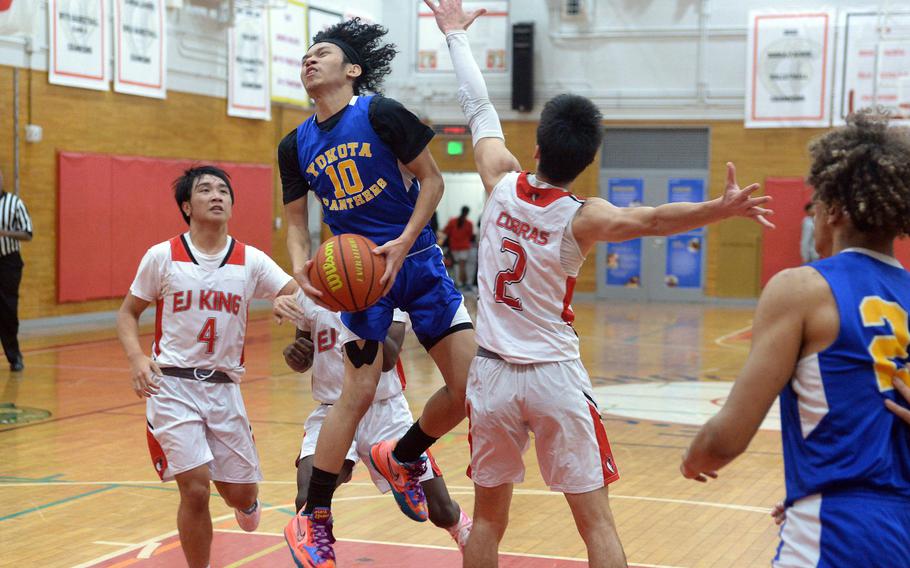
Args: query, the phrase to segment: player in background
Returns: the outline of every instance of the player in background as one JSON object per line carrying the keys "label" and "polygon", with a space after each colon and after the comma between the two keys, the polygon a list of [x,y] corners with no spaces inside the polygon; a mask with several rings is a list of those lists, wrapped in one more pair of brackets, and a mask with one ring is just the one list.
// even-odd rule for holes
{"label": "player in background", "polygon": [[484,10],[465,13],[459,0],[426,1],[446,38],[459,86],[458,97],[472,131],[476,167],[488,194],[480,228],[478,275],[477,355],[472,362],[467,387],[467,408],[472,443],[470,474],[475,485],[474,526],[464,554],[464,567],[477,568],[498,566],[498,545],[506,530],[513,485],[524,480],[523,452],[529,447],[529,432],[533,431],[542,478],[552,490],[564,493],[579,532],[585,542],[590,567],[624,566],[626,561],[609,506],[606,485],[619,478],[589,379],[579,357],[579,339],[572,325],[571,300],[575,279],[586,256],[596,243],[682,232],[733,216],[751,217],[766,225],[764,205],[769,197],[750,197],[759,185],[739,189],[732,164],[728,164],[727,185],[721,197],[702,203],[675,203],[652,207],[617,208],[599,197],[580,200],[569,192],[573,181],[594,159],[602,140],[602,115],[589,99],[563,94],[549,101],[542,111],[537,134],[537,173],[518,172],[518,162],[506,147],[499,120],[469,46],[466,30]]}
{"label": "player in background", "polygon": [[[177,525],[180,540],[189,568],[208,567],[213,527],[209,511],[210,481],[234,512],[238,523],[246,532],[255,530],[259,522],[258,482],[262,479],[259,460],[240,390],[248,307],[253,298],[272,299],[298,291],[297,283],[264,253],[229,236],[227,224],[233,213],[234,193],[227,173],[211,165],[188,169],[174,183],[175,198],[189,231],[151,247],[142,259],[135,278],[118,314],[118,335],[129,360],[132,385],[138,397],[146,398],[147,438],[153,463],[162,481],[176,480],[180,496]],[[139,316],[153,302],[157,312],[155,339],[148,357],[139,343]]]}
{"label": "player in background", "polygon": [[[312,397],[321,404],[308,416],[297,464],[297,496],[295,502],[297,511],[304,509],[312,468],[313,456],[325,416],[341,394],[344,375],[343,353],[341,340],[346,332],[338,314],[321,308],[299,291],[296,297],[284,296],[276,299],[275,313],[280,318],[297,320],[296,340],[284,349],[285,361],[292,370],[302,373],[312,368]],[[406,331],[407,314],[396,309],[391,327],[383,345],[383,370],[373,403],[359,424],[339,477],[338,484],[349,481],[356,462],[363,461],[374,484],[381,493],[388,493],[391,487],[370,463],[370,447],[380,441],[399,437],[411,427],[413,419],[408,403],[403,393],[406,383],[399,355]],[[430,466],[420,479],[427,500],[429,520],[435,525],[446,530],[462,550],[467,540],[471,526],[471,519],[450,496],[440,470],[428,451]],[[330,530],[324,535],[314,534],[313,539],[335,542]],[[285,535],[289,544],[296,542],[302,535]],[[289,531],[300,525],[292,523],[285,528]],[[298,566],[306,566],[303,562],[295,557]],[[291,547],[292,556],[297,550]]]}
{"label": "player in background", "polygon": [[[417,117],[392,99],[365,93],[377,92],[395,54],[394,46],[381,44],[386,29],[353,19],[319,32],[304,57],[301,79],[315,106],[315,114],[282,140],[278,152],[288,229],[288,247],[294,274],[306,294],[318,302],[321,293],[310,285],[307,275],[311,254],[307,218],[307,193],[312,191],[321,203],[323,217],[333,234],[357,233],[376,242],[375,254],[385,254],[387,268],[380,281],[387,293],[377,304],[361,312],[341,314],[344,325],[355,334],[344,344],[345,378],[341,396],[328,412],[316,448],[305,508],[292,522],[299,525],[292,534],[306,535],[318,523],[322,533],[331,521],[331,501],[346,454],[362,417],[372,404],[383,363],[381,344],[385,340],[395,307],[408,312],[416,335],[439,369],[446,384],[427,401],[421,417],[399,440],[380,443],[371,458],[391,486],[406,515],[419,522],[427,519],[426,501],[419,480],[427,465],[421,456],[439,438],[464,419],[464,391],[469,362],[474,351],[473,327],[460,295],[446,272],[441,253],[428,222],[443,192],[443,179],[426,145],[434,134]],[[310,549],[305,536],[296,546],[315,568],[334,566],[332,548]]]}
{"label": "player in background", "polygon": [[777,395],[780,399],[786,493],[786,517],[773,566],[893,566],[910,557],[910,427],[898,418],[907,411],[907,402],[896,395],[895,387],[904,388],[910,378],[908,367],[910,276],[894,257],[894,239],[910,234],[910,129],[889,127],[887,119],[868,110],[850,116],[845,126],[826,133],[809,144],[811,163],[808,181],[814,188],[816,248],[823,260],[777,273],[767,284],[756,307],[751,351],[721,411],[703,426],[682,459],[681,472],[687,478],[704,481],[745,451]]}

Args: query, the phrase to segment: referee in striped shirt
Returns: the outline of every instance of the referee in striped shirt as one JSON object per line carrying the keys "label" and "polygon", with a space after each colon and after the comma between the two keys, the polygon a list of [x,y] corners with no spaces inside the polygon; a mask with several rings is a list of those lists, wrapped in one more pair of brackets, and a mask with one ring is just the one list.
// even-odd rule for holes
{"label": "referee in striped shirt", "polygon": [[20,241],[28,241],[32,239],[32,224],[25,205],[17,195],[4,191],[2,171],[0,171],[0,340],[12,371],[16,372],[24,370],[24,364],[17,337],[19,324],[18,317],[18,291],[22,275],[23,262],[20,253]]}

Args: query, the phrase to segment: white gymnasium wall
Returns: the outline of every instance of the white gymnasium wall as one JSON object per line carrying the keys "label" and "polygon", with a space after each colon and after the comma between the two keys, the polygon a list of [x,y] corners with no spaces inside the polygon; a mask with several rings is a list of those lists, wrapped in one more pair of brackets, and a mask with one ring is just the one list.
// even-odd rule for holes
{"label": "white gymnasium wall", "polygon": [[[511,0],[511,22],[535,21],[535,113],[525,114],[510,111],[510,75],[489,75],[488,82],[492,100],[504,119],[535,119],[543,102],[557,93],[571,91],[591,97],[611,119],[742,119],[745,79],[747,13],[750,9],[815,9],[825,6],[894,9],[902,3],[831,0],[825,3],[784,0],[585,0],[589,16],[576,21],[561,17],[560,6],[566,0]],[[312,0],[311,6],[365,16],[390,27],[389,39],[401,47],[385,92],[437,122],[462,121],[460,110],[454,102],[454,78],[451,74],[427,75],[416,73],[416,13],[420,2],[412,0]],[[168,87],[173,90],[222,97],[226,91],[226,32],[222,25],[188,8],[189,0],[182,0],[184,9],[168,9]],[[23,38],[0,37],[0,65],[47,69],[47,0],[26,0],[40,3],[33,42],[28,49]]]}
{"label": "white gymnasium wall", "polygon": [[[835,0],[824,2],[786,0],[584,0],[589,16],[576,21],[562,17],[559,8],[565,0],[511,0],[511,23],[531,21],[535,23],[535,112],[524,114],[510,111],[510,75],[488,74],[487,79],[492,101],[504,119],[535,119],[545,101],[556,94],[569,91],[588,96],[596,102],[609,119],[743,119],[748,11],[755,9],[806,10],[827,7],[896,9],[902,3]],[[440,122],[460,120],[460,110],[453,105],[454,76],[417,74],[415,49],[402,49],[388,84],[388,93]],[[402,22],[391,27],[390,36],[400,46],[412,45],[416,34],[416,1],[388,0],[384,4],[384,22]],[[410,8],[411,15],[402,18],[401,11]]]}
{"label": "white gymnasium wall", "polygon": [[[164,5],[183,4],[182,8],[167,8],[168,42],[168,89],[172,90],[217,97],[226,97],[227,66],[227,28],[206,10],[191,6],[190,0],[166,0]],[[33,39],[29,42],[23,37],[0,36],[0,65],[47,70],[48,60],[47,0],[23,0],[40,4],[35,18]],[[383,9],[383,0],[345,0],[342,7],[337,0],[311,0],[308,5],[330,11],[360,16],[381,22]],[[108,10],[109,26],[113,25],[112,10]],[[223,5],[228,5],[228,0],[223,0]]]}

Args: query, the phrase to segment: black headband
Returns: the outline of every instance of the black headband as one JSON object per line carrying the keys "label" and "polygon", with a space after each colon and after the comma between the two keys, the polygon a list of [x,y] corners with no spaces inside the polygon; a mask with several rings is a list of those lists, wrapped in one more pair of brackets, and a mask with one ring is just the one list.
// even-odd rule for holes
{"label": "black headband", "polygon": [[350,63],[362,66],[360,58],[356,50],[342,40],[330,38],[324,38],[314,43],[329,43],[335,45],[340,48],[343,53],[350,62]]}

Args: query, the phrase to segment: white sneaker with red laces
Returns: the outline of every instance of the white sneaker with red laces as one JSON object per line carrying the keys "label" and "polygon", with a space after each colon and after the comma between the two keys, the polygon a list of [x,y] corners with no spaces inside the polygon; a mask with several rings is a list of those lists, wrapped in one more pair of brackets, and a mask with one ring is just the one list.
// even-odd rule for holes
{"label": "white sneaker with red laces", "polygon": [[450,528],[446,529],[450,534],[458,546],[459,550],[463,552],[465,547],[473,525],[472,519],[461,509],[459,522]]}
{"label": "white sneaker with red laces", "polygon": [[235,509],[235,518],[240,528],[247,532],[252,532],[256,530],[259,524],[260,520],[261,509],[258,497],[251,510],[246,511],[246,512],[239,509]]}

